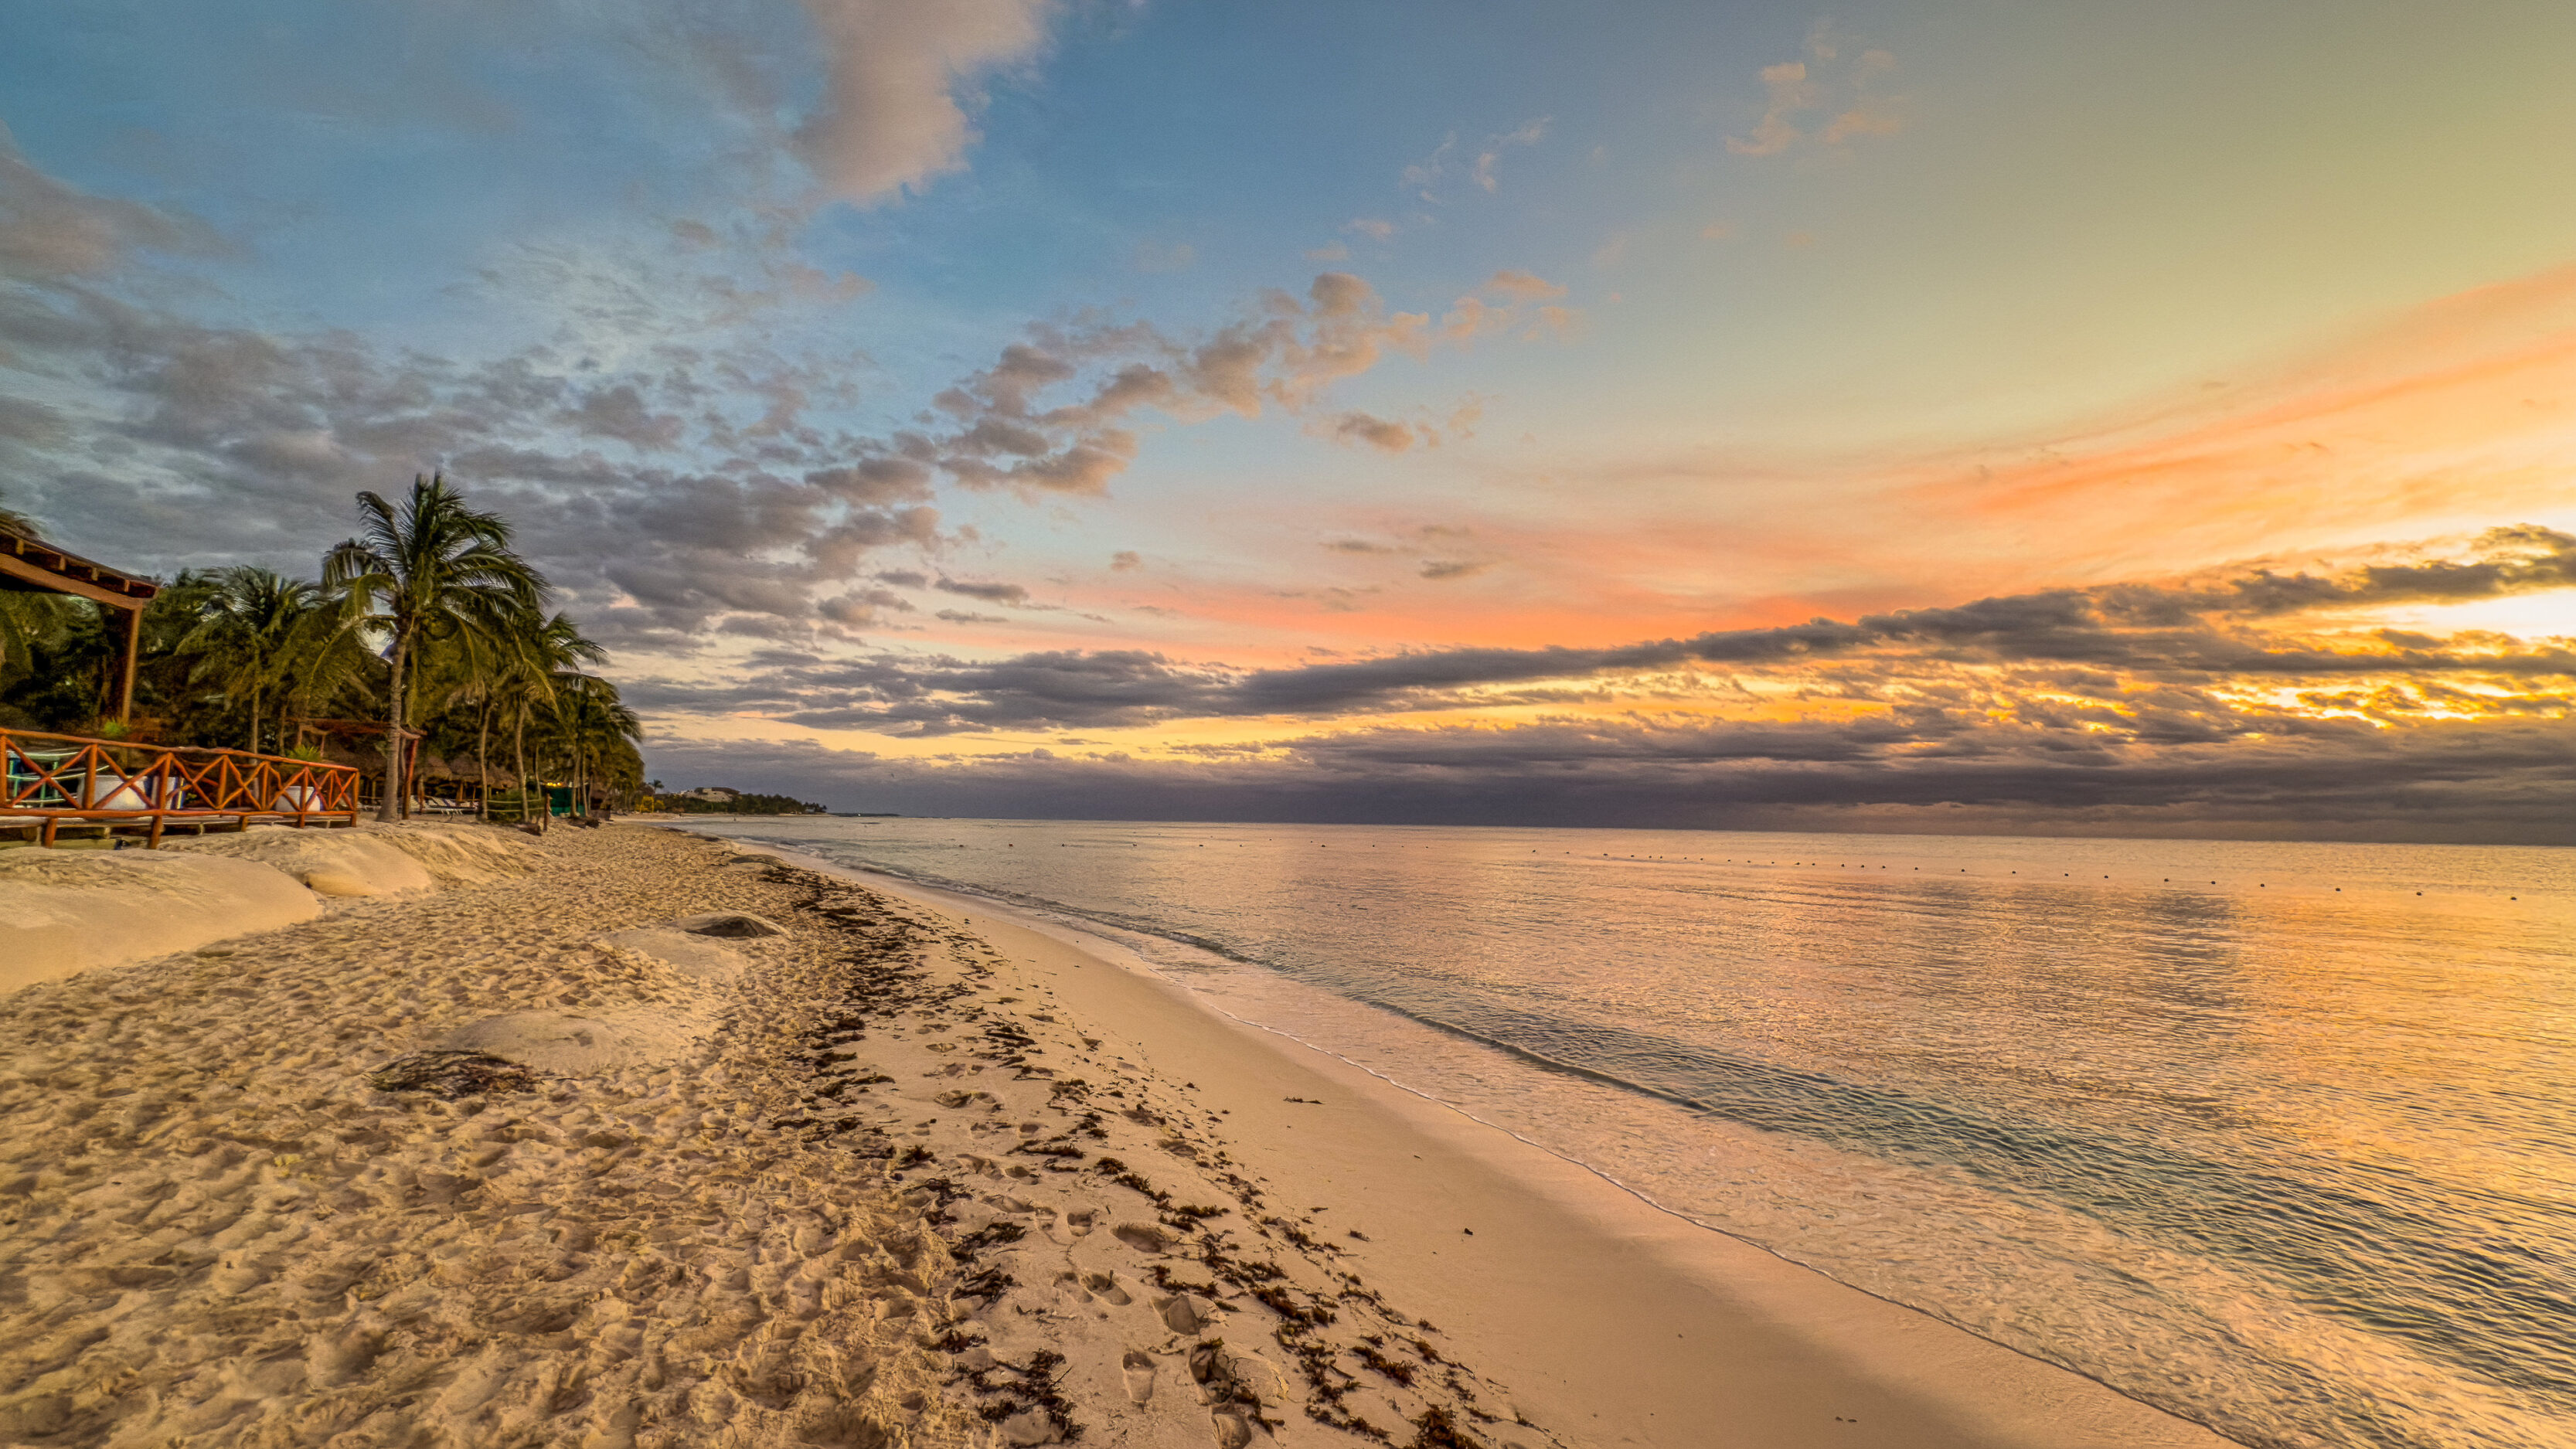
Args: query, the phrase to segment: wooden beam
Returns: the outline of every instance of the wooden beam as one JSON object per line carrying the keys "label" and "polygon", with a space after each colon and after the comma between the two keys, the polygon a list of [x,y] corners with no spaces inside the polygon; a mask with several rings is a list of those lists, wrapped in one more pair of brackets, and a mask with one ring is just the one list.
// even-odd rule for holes
{"label": "wooden beam", "polygon": [[85,598],[112,607],[138,613],[150,603],[149,595],[140,597],[124,591],[77,579],[30,562],[9,551],[0,551],[0,575],[34,584],[41,589]]}
{"label": "wooden beam", "polygon": [[116,717],[121,723],[130,721],[132,702],[136,680],[141,642],[140,634],[144,611],[140,607],[126,610]]}

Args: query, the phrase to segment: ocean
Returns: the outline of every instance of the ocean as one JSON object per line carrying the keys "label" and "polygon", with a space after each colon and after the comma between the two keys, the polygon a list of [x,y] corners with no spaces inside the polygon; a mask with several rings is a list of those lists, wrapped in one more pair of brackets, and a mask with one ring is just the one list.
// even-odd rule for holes
{"label": "ocean", "polygon": [[2260,1446],[2576,1445],[2576,852],[2537,849],[2076,839],[831,818],[739,821],[701,827],[995,900],[1116,941],[1231,1014],[1293,1036],[1595,1169],[1663,1208]]}

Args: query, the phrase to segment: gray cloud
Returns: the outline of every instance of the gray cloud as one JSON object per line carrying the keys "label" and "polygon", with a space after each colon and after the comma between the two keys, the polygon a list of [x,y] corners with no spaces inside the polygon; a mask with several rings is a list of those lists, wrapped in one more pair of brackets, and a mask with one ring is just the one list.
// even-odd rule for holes
{"label": "gray cloud", "polygon": [[1347,412],[1332,420],[1327,432],[1337,442],[1362,444],[1387,453],[1407,452],[1419,439],[1414,428],[1406,423],[1379,418],[1364,412]]}
{"label": "gray cloud", "polygon": [[1426,580],[1441,581],[1471,577],[1486,571],[1494,565],[1489,561],[1427,560],[1417,570],[1418,576]]}
{"label": "gray cloud", "polygon": [[[1258,417],[1268,407],[1303,413],[1331,384],[1367,371],[1392,354],[1422,355],[1435,345],[1465,346],[1536,314],[1553,323],[1562,310],[1541,302],[1562,292],[1526,273],[1505,271],[1459,302],[1437,330],[1427,314],[1391,312],[1365,281],[1344,272],[1316,276],[1302,299],[1276,292],[1263,297],[1257,316],[1234,322],[1193,343],[1135,324],[1032,328],[1030,341],[1007,345],[991,365],[938,394],[921,430],[886,440],[889,451],[933,467],[969,487],[1014,489],[1032,494],[1100,494],[1134,460],[1138,439],[1119,423],[1147,407],[1188,422],[1227,413]],[[1348,412],[1321,423],[1322,436],[1395,452],[1439,439],[1433,428]],[[1048,404],[1045,396],[1064,387],[1081,389],[1072,399]]]}
{"label": "gray cloud", "polygon": [[1145,651],[1050,651],[990,662],[943,655],[893,654],[755,669],[717,685],[651,677],[627,685],[628,697],[640,707],[666,712],[760,714],[815,728],[864,729],[903,735],[943,735],[1045,725],[1101,727],[1152,723],[1217,697],[1230,676],[1219,667],[1182,665]]}
{"label": "gray cloud", "polygon": [[0,124],[0,276],[45,282],[94,277],[110,272],[137,250],[209,255],[228,249],[215,232],[200,221],[127,200],[93,196],[47,175],[28,162],[4,124]]}
{"label": "gray cloud", "polygon": [[[627,649],[685,652],[706,632],[849,630],[887,610],[847,591],[878,550],[941,551],[940,486],[1011,489],[1030,497],[1100,494],[1134,460],[1139,440],[1121,421],[1146,408],[1183,420],[1308,405],[1322,387],[1426,342],[1424,317],[1390,312],[1358,277],[1326,272],[1298,300],[1275,294],[1203,339],[1175,339],[1142,324],[1038,325],[946,391],[916,426],[859,436],[818,423],[816,409],[853,403],[849,357],[781,357],[738,325],[751,310],[841,284],[791,276],[795,260],[766,240],[741,259],[749,280],[707,279],[712,260],[659,270],[561,251],[521,249],[479,282],[499,299],[538,297],[567,320],[560,339],[479,361],[383,348],[346,333],[287,335],[202,325],[151,303],[134,254],[215,246],[204,229],[134,204],[87,196],[41,175],[0,140],[0,262],[19,285],[0,289],[0,371],[93,402],[77,413],[16,396],[0,402],[0,434],[21,503],[43,512],[69,543],[116,540],[120,557],[148,569],[252,561],[301,571],[344,528],[350,494],[438,468],[520,520],[522,545],[557,581],[572,612]],[[672,243],[706,249],[728,241],[702,222]],[[973,596],[1030,608],[1025,594]]]}
{"label": "gray cloud", "polygon": [[790,792],[848,808],[966,816],[1899,831],[2057,833],[2576,844],[2576,771],[2559,724],[2447,724],[2394,733],[2354,723],[2209,744],[2068,748],[2066,741],[2019,731],[1947,752],[1907,748],[1913,732],[1868,721],[1810,727],[1567,721],[1516,729],[1369,730],[1147,759],[1031,753],[946,760],[897,758],[788,742],[648,740],[647,756],[656,774]]}
{"label": "gray cloud", "polygon": [[1964,604],[1770,628],[1726,631],[1604,649],[1459,649],[1258,673],[1245,677],[1239,692],[1250,713],[1323,713],[1431,691],[1702,665],[1772,665],[1887,649],[1957,661],[2044,661],[2207,676],[2468,673],[2558,676],[2576,672],[2576,653],[2561,645],[2471,640],[2444,641],[2383,631],[2335,645],[2235,629],[2220,615],[2480,598],[2576,585],[2576,537],[2529,525],[2490,531],[2475,542],[2476,558],[2285,575],[2259,569],[2228,580],[2046,591]]}
{"label": "gray cloud", "polygon": [[676,414],[652,414],[639,391],[632,383],[594,389],[557,416],[581,436],[604,438],[622,442],[639,451],[666,451],[676,446],[683,437],[685,423]]}
{"label": "gray cloud", "polygon": [[934,586],[939,591],[995,603],[1025,605],[1031,596],[1025,587],[1011,583],[961,581],[941,576]]}
{"label": "gray cloud", "polygon": [[[1141,651],[1051,652],[991,663],[890,654],[701,689],[666,681],[656,705],[675,711],[763,712],[813,727],[944,734],[1024,727],[1109,728],[1196,717],[1315,717],[1446,708],[1469,703],[1663,705],[1721,690],[1726,671],[1913,722],[1900,740],[1909,750],[1955,751],[1996,736],[1927,728],[1950,709],[1971,720],[2009,720],[2066,750],[2213,743],[2308,730],[2321,710],[2405,726],[2474,712],[2532,717],[2569,709],[2576,654],[2567,644],[2469,633],[2443,639],[2384,629],[2314,637],[2263,632],[2216,611],[2239,596],[2230,579],[2039,592],[1960,605],[1589,649],[1454,648],[1259,670],[1184,664]],[[2548,587],[2576,549],[2576,538],[2529,528],[2496,530],[2475,542],[2473,558],[2294,576],[2299,590],[2332,598],[2413,597],[2428,577],[2455,591],[2474,572],[2489,593]],[[2250,682],[2305,692],[2305,710],[2254,709],[2233,696]],[[1026,606],[1024,589],[942,579],[944,591]],[[2254,570],[2237,579],[2284,577]]]}

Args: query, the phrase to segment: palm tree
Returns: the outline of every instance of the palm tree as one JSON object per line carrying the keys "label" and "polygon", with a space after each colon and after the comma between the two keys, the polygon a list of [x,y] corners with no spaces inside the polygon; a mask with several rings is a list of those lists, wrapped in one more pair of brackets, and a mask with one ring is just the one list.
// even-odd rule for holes
{"label": "palm tree", "polygon": [[526,750],[527,728],[540,708],[551,708],[570,681],[587,678],[576,671],[579,664],[604,662],[607,650],[583,636],[570,618],[560,612],[547,619],[530,610],[514,617],[510,627],[501,634],[501,664],[493,686],[511,715],[515,770],[523,824],[528,819],[529,777]]}
{"label": "palm tree", "polygon": [[303,615],[282,648],[277,726],[281,747],[286,741],[290,716],[300,712],[308,717],[329,707],[345,691],[373,706],[371,672],[379,662],[365,644],[361,620],[345,607],[333,607],[326,602]]}
{"label": "palm tree", "polygon": [[474,707],[476,727],[474,757],[480,778],[477,805],[478,818],[490,821],[490,785],[489,742],[494,717],[508,674],[509,634],[477,630],[463,634],[449,664],[451,680],[448,696],[451,703],[469,703]]}
{"label": "palm tree", "polygon": [[[39,643],[52,635],[63,621],[58,597],[50,594],[0,590],[0,666],[5,666],[13,659],[24,660],[30,657]],[[0,505],[0,531],[32,539],[38,536],[35,522],[26,515]]]}
{"label": "palm tree", "polygon": [[640,736],[640,723],[633,711],[623,704],[614,685],[590,675],[572,675],[559,686],[554,711],[555,739],[563,750],[575,781],[586,801],[590,787],[601,772],[601,766],[616,758],[625,743]]}
{"label": "palm tree", "polygon": [[0,667],[27,663],[41,645],[54,638],[66,622],[63,600],[58,596],[33,592],[0,591]]}
{"label": "palm tree", "polygon": [[245,703],[248,717],[246,749],[255,753],[261,749],[262,696],[284,684],[301,634],[320,603],[320,592],[311,582],[290,579],[264,568],[238,565],[217,571],[212,588],[200,606],[199,622],[178,642],[177,651],[200,656],[190,675],[192,682],[212,677],[228,703]]}
{"label": "palm tree", "polygon": [[514,614],[535,612],[549,591],[543,576],[510,548],[511,525],[497,514],[471,509],[441,476],[418,478],[399,507],[371,491],[358,493],[362,533],[332,549],[325,560],[325,587],[344,590],[353,622],[387,639],[388,678],[385,711],[388,737],[380,821],[399,819],[405,797],[404,742],[408,736],[407,687],[414,649],[424,641],[450,638],[466,628],[500,633]]}

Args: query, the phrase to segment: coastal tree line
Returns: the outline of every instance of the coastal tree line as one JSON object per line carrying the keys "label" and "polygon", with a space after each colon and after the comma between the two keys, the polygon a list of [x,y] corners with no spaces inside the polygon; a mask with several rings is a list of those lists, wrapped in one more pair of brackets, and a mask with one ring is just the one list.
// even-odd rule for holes
{"label": "coastal tree line", "polygon": [[[611,683],[585,668],[605,662],[606,651],[550,606],[552,591],[542,573],[514,550],[508,519],[474,507],[441,477],[425,477],[391,500],[370,491],[357,495],[358,531],[323,555],[315,578],[297,578],[252,565],[180,572],[145,611],[133,722],[108,720],[119,644],[100,608],[77,599],[38,593],[0,593],[0,727],[321,759],[334,732],[313,720],[369,721],[379,729],[361,748],[383,780],[383,818],[394,819],[408,793],[404,751],[383,748],[389,739],[417,739],[421,759],[473,763],[490,813],[493,780],[508,781],[504,807],[524,814],[538,781],[557,780],[631,801],[643,788],[639,722]],[[0,505],[0,528],[38,537],[36,522]]]}

